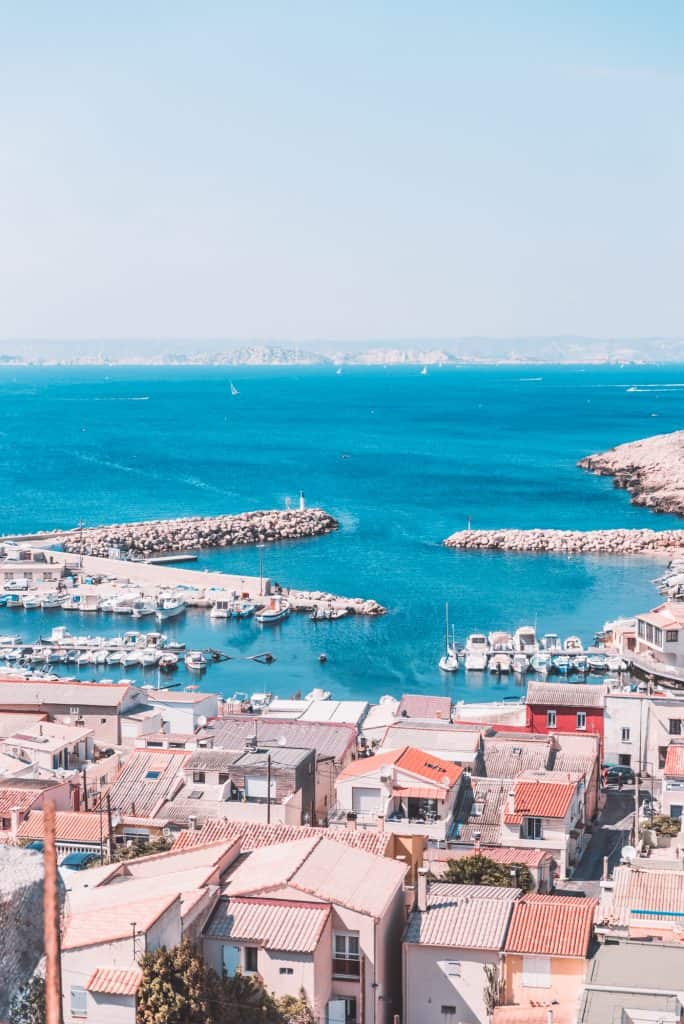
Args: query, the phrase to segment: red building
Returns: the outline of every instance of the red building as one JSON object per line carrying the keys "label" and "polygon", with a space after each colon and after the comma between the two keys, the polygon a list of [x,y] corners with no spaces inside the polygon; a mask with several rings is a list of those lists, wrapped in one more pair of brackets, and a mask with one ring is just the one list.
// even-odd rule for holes
{"label": "red building", "polygon": [[601,753],[603,749],[604,729],[604,708],[607,689],[605,685],[538,682],[528,683],[526,702],[527,727],[531,733],[547,734],[554,733],[595,734],[600,737]]}

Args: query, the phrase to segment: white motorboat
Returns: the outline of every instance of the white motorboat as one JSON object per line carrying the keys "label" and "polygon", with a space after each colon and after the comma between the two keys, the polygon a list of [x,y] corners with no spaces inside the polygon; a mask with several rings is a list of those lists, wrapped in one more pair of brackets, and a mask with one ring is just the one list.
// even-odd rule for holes
{"label": "white motorboat", "polygon": [[468,636],[465,647],[465,669],[471,671],[483,671],[487,668],[488,654],[488,646],[487,637],[482,634],[472,634]]}
{"label": "white motorboat", "polygon": [[530,667],[530,662],[527,654],[518,651],[513,657],[512,663],[514,672],[520,674],[524,674],[528,672]]}
{"label": "white motorboat", "polygon": [[513,639],[510,633],[499,631],[490,632],[488,640],[491,653],[505,653],[512,654],[514,650],[513,643]]}
{"label": "white motorboat", "polygon": [[128,650],[122,653],[120,663],[123,668],[131,667],[139,664],[139,650]]}
{"label": "white motorboat", "polygon": [[116,650],[109,653],[106,660],[107,665],[117,665],[121,664],[122,659],[123,655],[121,651]]}
{"label": "white motorboat", "polygon": [[269,604],[256,613],[256,621],[261,624],[274,624],[287,618],[290,613],[290,606],[288,601],[281,597],[273,597],[269,600]]}
{"label": "white motorboat", "polygon": [[251,617],[256,612],[256,605],[252,602],[246,599],[235,602],[233,609],[233,614],[240,618],[244,618]]}
{"label": "white motorboat", "polygon": [[588,671],[588,661],[586,655],[580,654],[571,658],[571,670],[585,675]]}
{"label": "white motorboat", "polygon": [[607,659],[605,655],[601,654],[587,656],[587,663],[589,672],[599,674],[605,672],[607,668]]}
{"label": "white motorboat", "polygon": [[449,631],[448,602],[445,605],[445,652],[439,660],[438,666],[442,671],[450,673],[456,672],[459,667],[458,653],[456,647],[453,637],[453,626],[452,629],[452,637],[450,643]]}
{"label": "white motorboat", "polygon": [[185,658],[185,664],[187,669],[194,671],[203,671],[207,665],[207,660],[202,651],[191,651],[186,653]]}
{"label": "white motorboat", "polygon": [[97,665],[102,665],[107,663],[108,652],[106,648],[101,648],[94,651],[92,655],[93,663]]}
{"label": "white motorboat", "polygon": [[21,601],[22,607],[25,609],[35,609],[41,607],[41,597],[37,594],[31,593],[27,593],[22,596]]}
{"label": "white motorboat", "polygon": [[540,644],[540,649],[553,654],[557,653],[561,653],[563,649],[560,637],[558,634],[548,633],[542,637]]}
{"label": "white motorboat", "polygon": [[233,600],[221,598],[216,600],[212,605],[210,612],[210,618],[219,619],[228,619],[232,617],[233,613]]}
{"label": "white motorboat", "polygon": [[177,667],[179,659],[177,654],[166,652],[161,655],[159,659],[159,668],[163,671],[171,671]]}
{"label": "white motorboat", "polygon": [[273,699],[272,693],[262,692],[256,692],[251,695],[250,702],[253,711],[262,711],[266,709]]}
{"label": "white motorboat", "polygon": [[82,666],[92,664],[94,660],[94,652],[90,651],[86,651],[78,655],[77,661],[78,667]]}
{"label": "white motorboat", "polygon": [[489,658],[489,671],[495,674],[506,674],[510,673],[512,665],[512,656],[507,652],[501,650],[491,654]]}
{"label": "white motorboat", "polygon": [[68,611],[74,610],[76,611],[81,610],[81,594],[69,594],[61,601],[61,609]]}
{"label": "white motorboat", "polygon": [[551,653],[545,650],[540,650],[530,658],[530,665],[532,670],[540,674],[545,675],[549,672],[552,667],[552,657]]}
{"label": "white motorboat", "polygon": [[41,609],[46,610],[60,608],[62,600],[62,595],[53,591],[52,593],[42,594],[40,601],[40,605]]}
{"label": "white motorboat", "polygon": [[316,687],[305,696],[305,700],[310,701],[326,701],[331,699],[331,691]]}
{"label": "white motorboat", "polygon": [[618,653],[610,653],[606,659],[606,665],[609,673],[614,673],[624,671],[626,667],[626,663]]}
{"label": "white motorboat", "polygon": [[145,617],[150,615],[154,615],[156,611],[156,604],[153,600],[145,599],[136,599],[131,606],[131,614],[133,618],[137,619]]}
{"label": "white motorboat", "polygon": [[564,642],[563,648],[566,653],[572,656],[584,653],[584,648],[581,639],[576,636],[568,636]]}
{"label": "white motorboat", "polygon": [[515,651],[526,655],[529,657],[539,652],[539,647],[536,636],[536,632],[534,628],[530,626],[521,626],[515,631],[513,641]]}
{"label": "white motorboat", "polygon": [[571,664],[571,659],[568,654],[561,653],[553,655],[553,665],[556,671],[563,675],[567,675],[570,670]]}
{"label": "white motorboat", "polygon": [[160,652],[152,646],[143,650],[139,654],[139,663],[142,668],[150,668],[155,667],[159,664],[160,658]]}
{"label": "white motorboat", "polygon": [[186,605],[184,601],[172,596],[160,597],[157,602],[156,611],[156,617],[159,622],[182,615],[186,610]]}

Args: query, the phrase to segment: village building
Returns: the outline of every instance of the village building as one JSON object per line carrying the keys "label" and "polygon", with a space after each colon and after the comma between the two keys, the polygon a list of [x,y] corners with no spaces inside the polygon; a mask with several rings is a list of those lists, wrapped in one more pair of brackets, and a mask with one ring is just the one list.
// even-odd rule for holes
{"label": "village building", "polygon": [[581,854],[584,835],[584,778],[580,772],[556,773],[527,771],[515,779],[503,808],[501,844],[510,847],[535,848],[549,851],[556,861],[561,879],[568,877]]}
{"label": "village building", "polygon": [[399,718],[387,727],[379,745],[378,752],[410,746],[459,765],[466,771],[475,771],[479,763],[481,744],[481,729],[477,726],[459,725],[432,719]]}
{"label": "village building", "polygon": [[607,687],[603,684],[551,683],[547,682],[529,681],[526,698],[527,726],[532,733],[546,734],[559,732],[573,734],[583,734],[592,733],[599,736],[602,747],[604,736],[604,706]]}
{"label": "village building", "polygon": [[684,996],[680,979],[684,976],[684,949],[681,944],[655,944],[643,941],[622,941],[601,946],[591,959],[577,1018],[578,1024],[607,1024],[615,1019],[616,1009],[625,1024],[679,1024],[684,1018]]}
{"label": "village building", "polygon": [[46,681],[39,680],[21,681],[0,679],[0,713],[5,711],[22,712],[40,712],[46,714],[50,720],[91,730],[94,742],[102,747],[112,747],[122,743],[122,718],[140,704],[141,691],[134,686],[113,684]]}
{"label": "village building", "polygon": [[[110,858],[110,818],[103,806],[99,813],[80,811],[58,811],[55,815],[55,839],[58,856],[63,856],[73,852],[86,853],[93,853],[100,857],[103,863]],[[19,826],[15,838],[20,842],[43,841],[45,837],[44,814],[43,810],[30,810]]]}
{"label": "village building", "polygon": [[52,722],[46,721],[35,724],[17,731],[0,741],[0,750],[4,753],[41,768],[53,770],[68,770],[79,769],[92,760],[94,752],[93,730],[84,726],[67,725],[62,722]]}

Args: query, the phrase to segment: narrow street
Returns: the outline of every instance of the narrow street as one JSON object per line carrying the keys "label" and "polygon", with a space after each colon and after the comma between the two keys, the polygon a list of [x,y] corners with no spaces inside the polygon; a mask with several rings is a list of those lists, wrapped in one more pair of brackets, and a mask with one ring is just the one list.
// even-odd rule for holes
{"label": "narrow street", "polygon": [[571,880],[560,883],[558,888],[565,892],[583,893],[596,898],[600,892],[600,880],[602,876],[604,857],[608,857],[609,873],[619,863],[621,849],[630,842],[633,823],[634,799],[634,786],[626,786],[620,791],[612,787],[607,790],[605,806],[597,821],[589,844]]}

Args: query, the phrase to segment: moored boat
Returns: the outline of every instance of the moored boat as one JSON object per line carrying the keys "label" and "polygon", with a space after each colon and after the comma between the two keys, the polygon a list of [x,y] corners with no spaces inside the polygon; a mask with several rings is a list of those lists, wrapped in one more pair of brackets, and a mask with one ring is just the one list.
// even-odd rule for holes
{"label": "moored boat", "polygon": [[555,654],[553,657],[553,664],[556,671],[563,675],[567,675],[570,669],[571,661],[570,657],[566,654]]}
{"label": "moored boat", "polygon": [[194,671],[203,671],[207,665],[207,660],[202,651],[190,651],[186,653],[184,660],[187,669]]}
{"label": "moored boat", "polygon": [[468,636],[465,648],[465,666],[466,670],[477,671],[485,671],[487,664],[489,651],[487,637],[483,634],[479,634],[475,633]]}
{"label": "moored boat", "polygon": [[534,627],[528,626],[522,626],[515,630],[513,640],[514,648],[516,652],[524,654],[529,657],[538,652],[539,648]]}
{"label": "moored boat", "polygon": [[157,602],[156,611],[156,617],[159,622],[182,615],[186,610],[186,606],[185,602],[173,596],[160,596]]}
{"label": "moored boat", "polygon": [[498,651],[490,655],[488,668],[490,672],[497,674],[506,674],[510,673],[512,666],[512,657],[510,653],[503,651]]}
{"label": "moored boat", "polygon": [[518,674],[524,674],[528,672],[530,667],[530,662],[527,654],[520,652],[516,652],[513,657],[513,671]]}
{"label": "moored boat", "polygon": [[272,597],[268,605],[256,613],[256,621],[262,624],[274,624],[287,618],[290,613],[290,606],[288,601],[281,597]]}

